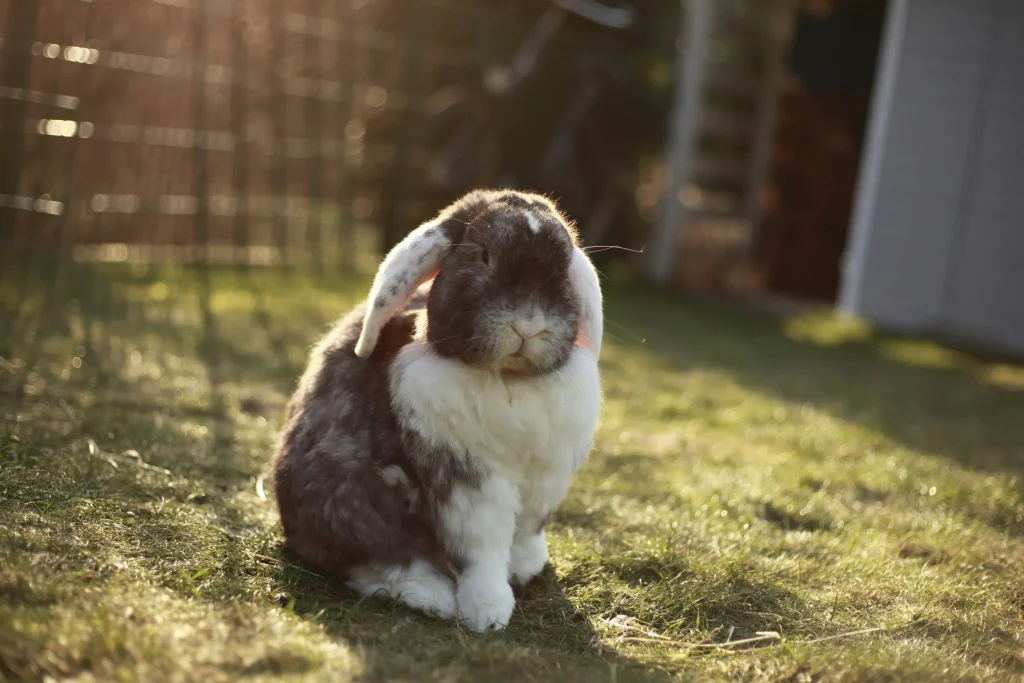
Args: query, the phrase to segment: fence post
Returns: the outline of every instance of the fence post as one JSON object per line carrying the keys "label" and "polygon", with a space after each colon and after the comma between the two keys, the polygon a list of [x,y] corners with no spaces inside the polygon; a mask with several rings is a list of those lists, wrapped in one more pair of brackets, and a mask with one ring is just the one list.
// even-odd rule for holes
{"label": "fence post", "polygon": [[248,65],[248,49],[244,36],[250,21],[251,9],[248,0],[241,0],[230,5],[231,54],[234,68],[230,105],[231,111],[232,130],[235,136],[235,146],[233,152],[233,176],[235,203],[235,212],[233,218],[233,242],[236,257],[241,257],[235,266],[246,270],[250,269],[252,254],[252,215],[249,188],[249,149],[247,129],[248,99],[250,84],[250,75]]}
{"label": "fence post", "polygon": [[402,58],[402,76],[401,85],[408,94],[405,110],[400,118],[394,165],[384,186],[383,203],[382,230],[380,234],[380,250],[385,254],[407,234],[412,226],[407,225],[406,207],[410,190],[408,161],[410,149],[418,138],[419,119],[421,111],[424,74],[423,70],[424,56],[423,49],[427,16],[421,3],[416,2],[407,4],[404,11],[405,23],[402,29],[401,42],[406,48]]}
{"label": "fence post", "polygon": [[272,80],[271,111],[274,141],[270,187],[273,204],[274,231],[279,252],[280,263],[286,269],[291,266],[289,233],[290,226],[289,199],[287,120],[288,92],[285,60],[288,55],[288,34],[284,27],[285,13],[283,0],[268,0],[269,10],[269,33]]}
{"label": "fence post", "polygon": [[673,105],[670,114],[670,130],[668,150],[668,176],[660,217],[647,248],[647,276],[659,285],[669,284],[675,274],[682,228],[685,221],[685,208],[682,203],[681,192],[685,185],[696,146],[697,124],[705,82],[709,42],[713,30],[716,0],[687,0],[681,13],[681,26],[676,67],[676,85]]}
{"label": "fence post", "polygon": [[196,197],[195,234],[203,254],[201,268],[205,271],[209,266],[210,259],[208,214],[208,183],[207,152],[208,138],[206,109],[207,67],[208,56],[207,51],[206,23],[208,10],[204,2],[193,7],[194,17],[194,34],[192,84],[194,101],[193,126],[195,130],[193,150],[194,176]]}
{"label": "fence post", "polygon": [[341,84],[339,114],[340,126],[335,126],[335,137],[339,139],[336,162],[338,175],[336,191],[338,211],[338,224],[336,232],[336,246],[339,251],[338,260],[343,270],[349,270],[356,263],[351,189],[348,153],[348,125],[355,117],[357,110],[355,101],[358,77],[356,66],[357,50],[355,42],[356,32],[356,9],[348,2],[336,2],[336,16],[339,33],[338,38],[338,79]]}
{"label": "fence post", "polygon": [[[326,257],[324,239],[324,198],[322,189],[323,159],[323,148],[322,109],[326,91],[324,84],[323,53],[324,34],[310,29],[304,34],[303,55],[303,69],[310,87],[305,93],[304,106],[307,152],[306,176],[307,180],[306,195],[307,218],[306,235],[307,249],[312,249],[312,267],[319,276],[323,274]],[[315,20],[318,8],[323,4],[317,0],[307,0],[304,9],[310,22]],[[309,140],[315,141],[310,145]]]}
{"label": "fence post", "polygon": [[762,79],[758,108],[758,119],[753,141],[751,158],[746,182],[745,215],[750,223],[750,233],[752,237],[748,244],[748,256],[755,254],[760,232],[759,228],[763,211],[763,192],[770,173],[778,118],[781,92],[786,73],[786,59],[788,55],[796,16],[796,6],[792,0],[772,0],[770,7],[770,17],[765,44],[766,69]]}
{"label": "fence post", "polygon": [[[39,5],[36,1],[16,1],[9,2],[4,20],[3,43],[5,51],[0,62],[0,85],[24,90],[28,90],[33,56],[30,49],[35,39]],[[21,177],[23,149],[26,135],[25,116],[28,98],[0,98],[0,184],[0,195],[14,196],[18,194]],[[0,242],[12,238],[15,209],[11,200],[0,201]]]}

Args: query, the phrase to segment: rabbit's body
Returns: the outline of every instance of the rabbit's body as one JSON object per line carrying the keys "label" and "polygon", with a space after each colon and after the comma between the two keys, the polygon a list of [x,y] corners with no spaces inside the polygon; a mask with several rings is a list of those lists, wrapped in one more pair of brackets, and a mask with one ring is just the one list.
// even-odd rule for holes
{"label": "rabbit's body", "polygon": [[[386,593],[430,614],[462,620],[473,629],[502,628],[515,605],[509,581],[526,582],[541,571],[548,557],[543,525],[588,453],[599,416],[601,401],[597,357],[600,347],[600,291],[592,268],[550,203],[521,193],[476,193],[421,228],[387,257],[369,300],[346,317],[320,343],[289,407],[275,470],[277,498],[289,547],[322,570],[340,574],[362,595]],[[425,296],[412,297],[415,288],[441,268]],[[473,249],[490,249],[494,257],[479,259]]]}
{"label": "rabbit's body", "polygon": [[343,319],[314,350],[311,362],[286,411],[286,421],[274,474],[277,497],[288,545],[301,556],[324,570],[343,573],[348,567],[373,561],[391,565],[402,565],[423,557],[443,556],[433,530],[414,509],[421,501],[409,500],[405,490],[393,482],[412,470],[389,400],[388,370],[399,349],[413,339],[414,315],[410,313],[395,317],[386,325],[374,354],[367,362],[354,357],[353,350],[360,331],[365,307],[361,306]]}
{"label": "rabbit's body", "polygon": [[[501,482],[488,484],[493,494],[508,497],[507,506],[516,510],[515,532],[521,538],[542,533],[546,518],[567,493],[571,477],[587,457],[600,412],[600,384],[595,359],[590,351],[577,346],[561,370],[542,376],[510,379],[437,356],[426,343],[416,342],[403,348],[395,361],[391,377],[392,404],[401,425],[429,442],[455,444],[454,451],[469,470],[477,470]],[[523,584],[540,572],[547,558],[546,547],[541,558],[521,547],[510,556],[509,577]],[[471,508],[465,514],[476,514]]]}

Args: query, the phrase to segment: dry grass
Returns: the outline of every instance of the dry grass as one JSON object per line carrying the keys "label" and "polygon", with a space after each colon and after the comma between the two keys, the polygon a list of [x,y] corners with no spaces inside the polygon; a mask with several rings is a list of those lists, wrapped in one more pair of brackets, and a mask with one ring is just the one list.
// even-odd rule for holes
{"label": "dry grass", "polygon": [[49,293],[43,271],[3,278],[0,375],[0,679],[157,680],[621,681],[686,679],[827,680],[1015,680],[1024,672],[1024,366],[987,360],[921,341],[889,338],[821,314],[782,321],[719,311],[620,286],[608,287],[609,338],[604,362],[607,413],[595,450],[553,523],[551,568],[522,594],[511,628],[500,635],[474,635],[381,601],[360,601],[283,555],[273,504],[259,490],[283,405],[315,337],[363,292],[365,279],[317,284],[278,273],[213,272],[208,288],[194,272],[75,268]]}

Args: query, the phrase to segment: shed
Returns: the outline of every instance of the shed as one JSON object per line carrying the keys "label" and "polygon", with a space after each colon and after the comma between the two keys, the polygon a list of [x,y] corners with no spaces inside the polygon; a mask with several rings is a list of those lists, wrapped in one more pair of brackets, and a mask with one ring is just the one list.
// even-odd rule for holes
{"label": "shed", "polygon": [[1024,351],[1024,2],[1015,0],[890,0],[839,296],[839,308],[891,328],[950,335],[1010,350]]}
{"label": "shed", "polygon": [[[1024,353],[1024,3],[1020,0],[836,0],[822,3],[773,0],[777,17],[788,16],[769,43],[773,55],[792,51],[794,15],[806,16],[809,7],[879,7],[874,37],[857,38],[877,60],[873,80],[863,90],[863,124],[846,127],[857,135],[838,172],[820,166],[821,155],[792,153],[791,130],[810,139],[803,120],[795,122],[784,93],[793,93],[794,67],[778,57],[770,59],[762,83],[773,83],[774,96],[763,99],[757,125],[749,127],[758,141],[742,192],[748,199],[738,250],[707,249],[693,238],[708,231],[706,220],[682,199],[700,179],[691,171],[702,166],[692,122],[715,117],[705,96],[712,71],[705,46],[721,23],[701,17],[726,6],[711,0],[690,0],[678,90],[684,96],[678,108],[669,155],[672,171],[660,224],[648,244],[652,252],[649,271],[660,282],[695,280],[693,273],[716,261],[761,270],[760,285],[741,293],[757,296],[785,295],[833,301],[841,311],[869,319],[883,328],[950,337],[1004,350]],[[803,293],[772,279],[771,270],[807,267],[807,254],[817,254],[831,270],[832,285]],[[774,140],[775,158],[809,171],[782,178],[789,191],[787,211],[778,212],[778,172],[764,166],[766,139]],[[822,238],[807,239],[796,247],[793,226],[799,223],[803,232],[838,232],[836,245],[825,255]],[[816,187],[844,185],[823,209]],[[782,259],[763,256],[783,249],[800,256]],[[815,216],[828,218],[831,225],[814,228]],[[816,174],[826,182],[809,182]],[[866,58],[855,50],[859,64]]]}

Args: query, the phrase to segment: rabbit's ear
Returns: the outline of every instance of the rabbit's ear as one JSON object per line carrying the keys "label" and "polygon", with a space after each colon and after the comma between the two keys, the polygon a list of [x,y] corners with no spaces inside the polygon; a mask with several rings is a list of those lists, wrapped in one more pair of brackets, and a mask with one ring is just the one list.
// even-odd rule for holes
{"label": "rabbit's ear", "polygon": [[405,307],[418,287],[436,275],[446,250],[452,244],[439,220],[435,220],[424,224],[414,230],[389,252],[379,268],[369,295],[369,302],[362,330],[355,349],[355,354],[361,358],[368,358],[375,348],[381,329],[394,315]]}
{"label": "rabbit's ear", "polygon": [[603,333],[603,320],[602,297],[597,271],[588,257],[581,248],[575,246],[570,264],[569,275],[571,284],[580,302],[580,310],[579,329],[576,343],[593,351],[595,357],[599,357],[601,348]]}

